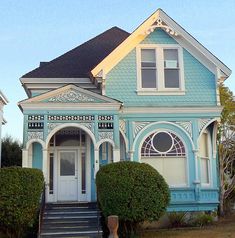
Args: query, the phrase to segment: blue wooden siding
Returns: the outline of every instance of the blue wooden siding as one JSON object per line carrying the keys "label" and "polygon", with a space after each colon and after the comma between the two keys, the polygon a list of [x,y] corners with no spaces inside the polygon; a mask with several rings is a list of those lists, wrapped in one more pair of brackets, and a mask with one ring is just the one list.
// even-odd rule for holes
{"label": "blue wooden siding", "polygon": [[[194,57],[185,49],[183,50],[184,72],[186,95],[168,96],[170,95],[148,96],[138,96],[136,92],[137,88],[137,80],[136,57],[136,50],[134,49],[122,60],[108,73],[106,81],[106,95],[119,100],[125,103],[125,106],[207,106],[216,105],[216,92],[215,75],[211,72]],[[176,44],[175,40],[161,30],[156,30],[140,44],[152,43],[150,44]]]}
{"label": "blue wooden siding", "polygon": [[32,146],[32,166],[33,168],[37,168],[41,170],[42,170],[42,146],[41,144],[36,142],[37,143],[33,143]]}

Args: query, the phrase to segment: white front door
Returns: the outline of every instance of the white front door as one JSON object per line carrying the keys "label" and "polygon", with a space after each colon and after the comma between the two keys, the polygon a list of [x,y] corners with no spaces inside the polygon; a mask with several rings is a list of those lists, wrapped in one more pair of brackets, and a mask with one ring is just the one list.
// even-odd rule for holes
{"label": "white front door", "polygon": [[61,201],[77,201],[78,199],[78,157],[77,150],[62,150],[58,152],[58,200]]}

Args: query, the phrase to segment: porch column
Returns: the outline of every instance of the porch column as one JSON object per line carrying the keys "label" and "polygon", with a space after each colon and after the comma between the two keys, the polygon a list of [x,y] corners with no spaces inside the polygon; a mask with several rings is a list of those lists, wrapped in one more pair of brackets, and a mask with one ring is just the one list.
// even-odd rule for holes
{"label": "porch column", "polygon": [[43,156],[42,160],[43,158],[42,165],[42,169],[46,183],[47,181],[47,160],[48,150],[47,149],[43,149],[43,151],[42,156],[43,154],[42,158]]}
{"label": "porch column", "polygon": [[94,178],[96,178],[96,173],[98,172],[99,168],[99,149],[95,149],[94,152]]}
{"label": "porch column", "polygon": [[113,162],[119,162],[120,160],[120,149],[113,149]]}
{"label": "porch column", "polygon": [[28,151],[27,149],[22,149],[22,167],[29,167],[29,164]]}

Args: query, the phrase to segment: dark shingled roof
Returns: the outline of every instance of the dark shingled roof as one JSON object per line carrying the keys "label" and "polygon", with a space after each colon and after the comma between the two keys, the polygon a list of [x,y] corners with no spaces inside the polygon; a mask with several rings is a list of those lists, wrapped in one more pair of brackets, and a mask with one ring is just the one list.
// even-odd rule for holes
{"label": "dark shingled roof", "polygon": [[22,76],[22,78],[82,78],[90,76],[90,71],[104,59],[108,55],[120,44],[131,34],[117,27],[113,27],[108,30],[77,47],[49,62],[43,62],[40,67],[37,68]]}

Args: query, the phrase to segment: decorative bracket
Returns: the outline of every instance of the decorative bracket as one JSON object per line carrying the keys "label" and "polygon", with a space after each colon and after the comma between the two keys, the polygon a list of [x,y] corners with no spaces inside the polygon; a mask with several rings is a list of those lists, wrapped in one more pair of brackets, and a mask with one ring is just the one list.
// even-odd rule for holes
{"label": "decorative bracket", "polygon": [[145,35],[149,35],[151,33],[157,28],[162,28],[168,33],[171,35],[176,36],[178,36],[178,33],[172,28],[162,21],[163,20],[159,17],[154,24],[155,25],[153,25],[146,29],[144,33]]}

